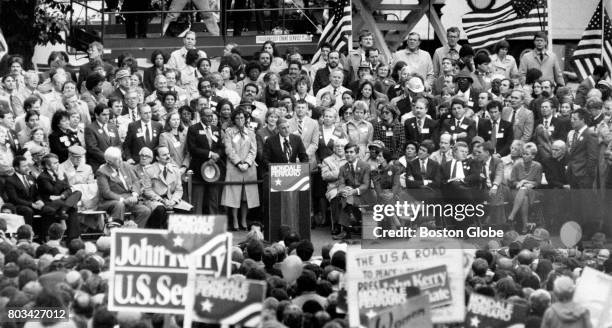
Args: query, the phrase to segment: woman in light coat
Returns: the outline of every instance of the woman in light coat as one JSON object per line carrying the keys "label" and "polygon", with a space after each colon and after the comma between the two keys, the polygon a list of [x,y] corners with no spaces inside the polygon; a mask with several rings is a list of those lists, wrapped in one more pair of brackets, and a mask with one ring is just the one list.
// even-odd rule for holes
{"label": "woman in light coat", "polygon": [[180,115],[177,111],[167,116],[165,127],[165,131],[159,136],[159,147],[168,147],[172,161],[180,168],[181,177],[184,173],[189,165],[189,155],[186,148],[186,140],[187,130],[181,124]]}
{"label": "woman in light coat", "polygon": [[[224,140],[225,150],[227,155],[226,172],[226,182],[232,182],[257,181],[257,172],[255,164],[255,160],[257,152],[257,143],[254,131],[245,125],[247,117],[243,110],[239,108],[232,115],[233,126],[227,128]],[[226,206],[232,209],[233,219],[232,231],[238,230],[238,210],[241,209],[241,216],[240,229],[246,229],[246,220],[248,209],[260,206],[257,184],[229,184],[224,187],[221,199],[221,205]]]}

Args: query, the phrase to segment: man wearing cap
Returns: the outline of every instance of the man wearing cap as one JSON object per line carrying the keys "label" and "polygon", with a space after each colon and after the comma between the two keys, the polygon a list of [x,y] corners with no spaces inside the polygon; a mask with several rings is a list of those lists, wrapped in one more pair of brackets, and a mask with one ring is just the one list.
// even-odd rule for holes
{"label": "man wearing cap", "polygon": [[435,50],[432,61],[433,63],[434,76],[439,77],[442,71],[442,60],[445,58],[452,58],[451,54],[451,50],[457,53],[460,51],[461,47],[458,43],[460,35],[460,31],[458,27],[453,27],[447,28],[447,44],[440,47]]}
{"label": "man wearing cap", "polygon": [[61,176],[65,175],[69,184],[73,190],[79,190],[82,194],[81,200],[85,208],[95,208],[96,204],[91,203],[96,201],[97,191],[97,185],[95,181],[94,173],[91,166],[85,163],[85,157],[86,151],[82,146],[74,145],[68,148],[69,154],[69,159],[60,164],[58,175]]}
{"label": "man wearing cap", "polygon": [[109,122],[110,114],[110,109],[104,104],[98,104],[94,109],[94,121],[85,128],[85,143],[87,154],[87,163],[91,165],[92,168],[95,172],[99,166],[105,163],[104,157],[104,153],[107,148],[112,146],[117,147],[121,147],[121,140],[119,136],[118,129],[114,124]]}
{"label": "man wearing cap", "polygon": [[[329,85],[331,72],[336,69],[340,69],[339,65],[340,63],[340,55],[338,51],[333,50],[329,53],[326,67],[324,67],[316,71],[315,78],[314,78],[312,90],[315,95],[317,94],[319,90],[328,85]],[[347,70],[343,70],[344,75],[342,85],[346,87],[348,85],[349,77],[349,73]]]}
{"label": "man wearing cap", "polygon": [[127,110],[126,95],[130,88],[131,82],[131,76],[130,72],[126,69],[120,69],[115,76],[115,80],[118,85],[118,87],[114,90],[110,96],[110,98],[117,98],[122,100],[124,105],[124,111],[121,115],[125,115]]}
{"label": "man wearing cap", "polygon": [[525,98],[525,93],[521,90],[513,90],[511,93],[509,98],[510,106],[503,109],[502,114],[502,119],[511,122],[513,126],[513,136],[515,140],[520,140],[524,142],[529,142],[532,137],[534,125],[534,114],[524,106]]}
{"label": "man wearing cap", "polygon": [[405,40],[407,45],[405,50],[397,50],[393,55],[392,62],[392,66],[399,61],[405,62],[410,72],[415,73],[425,79],[425,84],[429,89],[434,79],[434,71],[431,57],[429,53],[419,48],[421,42],[419,33],[411,32]]}
{"label": "man wearing cap", "polygon": [[403,88],[403,94],[392,99],[391,98],[391,103],[395,105],[399,109],[400,113],[400,117],[407,113],[412,112],[412,105],[420,93],[424,92],[425,89],[422,78],[418,76],[412,76],[403,82],[402,86]]}
{"label": "man wearing cap", "polygon": [[336,68],[330,72],[330,83],[326,86],[320,89],[316,94],[317,101],[320,102],[323,95],[327,92],[329,92],[335,100],[335,103],[333,107],[337,112],[342,105],[342,93],[350,90],[342,85],[344,78],[344,73],[342,69]]}
{"label": "man wearing cap", "polygon": [[126,160],[129,164],[136,164],[139,160],[138,154],[143,147],[147,147],[150,149],[155,149],[159,142],[159,136],[161,135],[163,128],[161,123],[151,120],[152,116],[152,111],[149,105],[143,104],[138,105],[140,120],[129,124],[125,140],[123,144],[123,149]]}
{"label": "man wearing cap", "polygon": [[476,134],[476,128],[473,120],[470,119],[465,116],[466,111],[464,99],[456,98],[451,103],[451,110],[453,117],[442,122],[441,131],[449,133],[452,137],[453,142],[463,141],[467,144],[469,144]]}
{"label": "man wearing cap", "polygon": [[195,213],[217,214],[219,203],[219,190],[216,184],[203,181],[201,166],[208,161],[216,163],[222,163],[222,158],[224,150],[222,136],[218,128],[211,124],[213,117],[213,111],[209,108],[202,108],[200,115],[201,122],[190,126],[187,133],[187,145],[191,158],[189,169],[194,172],[194,180],[202,183],[194,184],[192,197],[194,201]]}
{"label": "man wearing cap", "polygon": [[470,108],[474,108],[477,103],[478,97],[481,91],[473,87],[473,79],[471,73],[465,69],[460,71],[457,75],[455,75],[454,81],[457,86],[457,92],[456,97],[465,100],[466,106]]}
{"label": "man wearing cap", "polygon": [[380,164],[377,158],[378,158],[379,153],[383,152],[385,149],[385,145],[382,141],[378,140],[374,140],[367,145],[369,152],[368,158],[364,162],[370,167],[371,171],[378,169],[378,168]]}
{"label": "man wearing cap", "polygon": [[565,82],[563,76],[563,71],[559,65],[559,62],[555,54],[551,51],[547,49],[548,38],[546,32],[537,32],[534,36],[534,43],[535,49],[523,55],[520,59],[519,73],[520,72],[522,81],[524,81],[526,73],[529,69],[534,68],[539,70],[543,73],[541,78],[554,81],[560,86],[564,86]]}
{"label": "man wearing cap", "polygon": [[166,210],[171,209],[180,202],[183,196],[183,191],[180,171],[178,167],[172,163],[169,151],[167,147],[159,147],[156,151],[156,156],[157,162],[144,168],[146,177],[143,181],[144,188],[143,192],[147,205],[152,211],[151,216],[148,222],[148,226],[154,228],[163,228],[167,226],[167,219],[168,215]]}
{"label": "man wearing cap", "polygon": [[112,219],[124,221],[124,216],[126,212],[131,212],[135,222],[139,228],[144,228],[151,213],[150,209],[139,201],[141,186],[141,182],[136,176],[129,164],[123,162],[120,148],[116,147],[109,147],[104,154],[106,162],[96,171],[96,181],[98,186],[100,201],[98,208],[101,210],[107,211]]}

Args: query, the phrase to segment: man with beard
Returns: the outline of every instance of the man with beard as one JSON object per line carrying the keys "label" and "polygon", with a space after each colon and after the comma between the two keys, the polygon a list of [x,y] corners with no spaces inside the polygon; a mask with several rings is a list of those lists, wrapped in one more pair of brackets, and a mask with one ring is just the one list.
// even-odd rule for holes
{"label": "man with beard", "polygon": [[241,105],[246,104],[253,106],[255,109],[252,111],[251,116],[257,119],[261,122],[265,122],[265,117],[268,110],[268,107],[263,103],[256,100],[257,95],[259,92],[259,86],[255,83],[249,83],[244,85],[244,89],[242,93]]}
{"label": "man with beard", "polygon": [[200,97],[206,99],[210,108],[216,109],[217,104],[222,98],[216,95],[215,95],[213,87],[214,83],[215,83],[212,77],[208,77],[199,80],[198,85],[198,90]]}
{"label": "man with beard", "polygon": [[266,73],[270,72],[270,68],[272,63],[272,55],[265,51],[261,51],[263,52],[260,52],[257,59],[259,64],[261,68],[261,73],[259,79],[261,79],[264,77]]}
{"label": "man with beard", "polygon": [[[338,68],[340,59],[340,55],[338,51],[331,51],[328,56],[327,66],[318,70],[315,75],[313,86],[313,93],[316,95],[320,89],[326,86],[330,83],[330,74],[334,69]],[[343,70],[344,74],[342,85],[346,87],[348,84],[348,79],[349,75],[347,70]]]}

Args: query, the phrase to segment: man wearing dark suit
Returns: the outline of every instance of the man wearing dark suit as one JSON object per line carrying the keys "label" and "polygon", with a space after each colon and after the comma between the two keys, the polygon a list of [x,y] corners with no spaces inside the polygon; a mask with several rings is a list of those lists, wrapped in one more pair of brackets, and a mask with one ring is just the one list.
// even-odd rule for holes
{"label": "man wearing dark suit", "polygon": [[19,141],[18,136],[14,129],[15,125],[15,121],[13,113],[8,111],[0,111],[0,129],[5,131],[5,139],[0,141],[5,144],[7,149],[10,149],[14,156],[18,155],[22,155],[26,150],[21,147]]}
{"label": "man wearing dark suit", "polygon": [[551,157],[552,153],[552,144],[554,140],[565,140],[570,129],[569,122],[567,121],[553,116],[552,101],[545,101],[540,104],[541,118],[536,125],[533,138],[538,148],[538,162]]}
{"label": "man wearing dark suit", "polygon": [[486,118],[476,115],[475,114],[472,118],[476,127],[477,135],[478,136],[482,137],[485,141],[489,141],[491,138],[492,123],[491,122],[488,118]]}
{"label": "man wearing dark suit", "polygon": [[338,185],[338,189],[339,193],[342,198],[342,205],[343,209],[339,219],[339,223],[343,229],[341,233],[332,237],[336,240],[350,239],[350,233],[349,228],[353,216],[357,220],[361,220],[361,213],[357,207],[361,202],[361,196],[365,194],[370,187],[370,166],[365,162],[359,159],[359,146],[350,142],[345,147],[345,155],[347,160],[346,164],[340,167]]}
{"label": "man wearing dark suit", "polygon": [[524,142],[529,142],[532,137],[534,125],[534,114],[524,106],[525,94],[523,90],[513,90],[509,96],[510,106],[503,109],[502,114],[502,119],[511,122],[513,126],[513,136],[515,140],[521,140]]}
{"label": "man wearing dark suit", "polygon": [[123,103],[123,110],[122,115],[126,114],[127,105],[126,101],[127,93],[130,89],[131,80],[130,77],[130,72],[126,69],[120,69],[115,76],[115,80],[118,84],[117,88],[111,93],[110,98],[122,99]]}
{"label": "man wearing dark suit", "polygon": [[498,154],[502,157],[508,155],[510,152],[510,146],[513,140],[513,133],[512,124],[509,122],[501,119],[501,115],[502,103],[496,100],[493,100],[487,104],[487,110],[489,114],[491,125],[490,135],[489,140],[494,148],[494,153]]}
{"label": "man wearing dark suit", "polygon": [[571,121],[572,129],[568,134],[568,139],[569,150],[567,166],[568,178],[571,188],[575,214],[581,223],[585,223],[587,219],[592,219],[595,195],[593,190],[595,177],[596,176],[598,159],[598,139],[596,134],[593,129],[588,127],[586,123],[589,114],[585,111],[581,109],[571,113]]}
{"label": "man wearing dark suit", "polygon": [[[16,156],[13,161],[13,166],[16,172],[7,178],[5,182],[6,194],[9,202],[16,206],[16,213],[23,216],[25,223],[31,225],[39,237],[46,235],[47,231],[45,228],[43,231],[43,221],[48,220],[53,221],[56,210],[55,208],[45,205],[38,191],[37,184],[30,174],[30,166],[27,159],[22,156]],[[34,214],[43,216],[41,219],[33,220]]]}
{"label": "man wearing dark suit", "polygon": [[107,211],[112,219],[124,221],[124,216],[126,212],[131,212],[135,222],[139,228],[144,228],[151,213],[150,209],[139,201],[141,193],[141,184],[130,165],[123,161],[120,148],[114,147],[109,147],[104,154],[106,163],[100,166],[96,173],[96,180],[98,187],[99,202],[98,207],[101,210]]}
{"label": "man wearing dark suit", "polygon": [[480,144],[475,144],[473,152],[475,158],[481,161],[481,176],[482,184],[480,200],[484,201],[486,200],[488,204],[487,213],[489,217],[489,223],[494,224],[499,224],[503,223],[505,219],[504,196],[506,193],[506,187],[503,180],[504,166],[500,158],[493,156],[494,152],[494,148],[490,140]]}
{"label": "man wearing dark suit", "polygon": [[465,69],[454,76],[454,82],[457,86],[457,90],[456,97],[465,100],[465,106],[473,109],[477,106],[479,94],[483,91],[474,87],[473,86],[473,79],[470,73]]}
{"label": "man wearing dark suit", "polygon": [[406,141],[414,141],[421,142],[426,139],[432,139],[436,144],[439,137],[438,132],[438,122],[427,116],[427,112],[423,108],[422,106],[416,106],[413,111],[415,116],[409,119],[404,122],[404,128],[406,135]]}
{"label": "man wearing dark suit", "polygon": [[97,61],[99,60],[103,62],[103,67],[107,77],[111,77],[115,68],[110,64],[104,61],[102,58],[104,52],[103,45],[99,42],[96,41],[91,43],[90,42],[87,52],[89,58],[89,62],[80,66],[79,70],[77,86],[77,90],[81,90],[82,83],[84,83],[87,77],[92,73]]}
{"label": "man wearing dark suit", "polygon": [[603,112],[604,102],[598,99],[589,99],[586,103],[585,107],[586,111],[590,114],[590,118],[588,121],[588,126],[596,128],[603,120],[605,116]]}
{"label": "man wearing dark suit", "polygon": [[551,157],[545,159],[541,161],[544,175],[547,182],[546,188],[548,189],[544,195],[545,209],[545,218],[549,218],[549,226],[554,230],[558,229],[571,215],[569,196],[572,192],[568,181],[566,169],[567,159],[567,146],[563,140],[556,140],[552,142]]}
{"label": "man wearing dark suit", "polygon": [[296,135],[290,134],[290,126],[289,121],[283,118],[280,118],[277,123],[279,133],[266,139],[264,146],[263,158],[266,169],[269,163],[295,163],[299,160],[300,163],[308,163],[309,159],[302,141],[300,137]]}
{"label": "man wearing dark suit", "polygon": [[94,111],[95,120],[85,128],[85,144],[87,152],[86,156],[88,164],[92,166],[92,170],[95,172],[99,166],[105,163],[104,157],[104,153],[107,148],[112,146],[117,148],[122,144],[119,136],[117,127],[113,124],[109,124],[110,110],[105,104],[97,104]]}
{"label": "man wearing dark suit", "polygon": [[597,83],[602,79],[606,78],[608,72],[607,72],[605,67],[600,65],[596,65],[594,69],[592,75],[589,76],[584,80],[580,83],[576,92],[575,102],[574,103],[582,107],[586,106],[587,95],[590,90],[596,87]]}
{"label": "man wearing dark suit", "polygon": [[151,120],[152,116],[152,112],[150,106],[143,104],[139,104],[138,107],[139,108],[140,120],[130,123],[128,126],[126,137],[123,144],[124,155],[128,163],[132,165],[139,162],[138,154],[143,147],[148,147],[149,149],[153,149],[157,148],[159,141],[159,137],[163,131],[162,125],[158,122]]}
{"label": "man wearing dark suit", "polygon": [[[337,68],[340,60],[340,56],[338,51],[331,51],[328,56],[327,66],[320,69],[315,73],[315,77],[313,83],[313,94],[316,95],[319,90],[331,83],[329,78],[331,71]],[[347,70],[343,70],[344,72],[344,76],[342,85],[347,87],[349,79],[349,73]]]}
{"label": "man wearing dark suit", "polygon": [[435,150],[435,143],[431,140],[425,140],[419,145],[418,157],[410,162],[408,164],[405,171],[405,184],[412,196],[419,200],[434,202],[440,197],[440,188],[441,184],[440,165],[435,161],[429,158],[430,154]]}
{"label": "man wearing dark suit", "polygon": [[460,98],[454,98],[451,104],[451,110],[453,118],[449,120],[445,120],[442,124],[441,131],[449,133],[452,137],[453,142],[463,141],[467,144],[469,144],[474,136],[476,136],[476,129],[474,121],[466,117],[465,116],[466,109],[464,100]]}
{"label": "man wearing dark suit", "polygon": [[541,104],[546,101],[550,102],[553,108],[559,108],[559,100],[555,97],[553,92],[554,86],[554,82],[550,80],[543,80],[539,83],[541,84],[542,92],[537,98],[532,100],[529,104],[529,108],[534,115],[535,122],[541,120]]}
{"label": "man wearing dark suit", "polygon": [[211,124],[213,117],[213,111],[209,107],[205,107],[200,111],[201,121],[199,124],[194,124],[188,129],[186,142],[191,158],[189,169],[194,172],[194,179],[202,184],[194,184],[192,200],[193,198],[196,213],[215,214],[219,214],[219,189],[217,185],[210,183],[204,181],[201,172],[202,164],[207,161],[212,161],[220,164],[224,149],[223,143],[219,129]]}
{"label": "man wearing dark suit", "polygon": [[[58,176],[59,162],[58,156],[52,153],[45,156],[42,161],[44,169],[39,175],[36,180],[39,194],[46,206],[54,208],[56,212],[57,219],[65,220],[67,229],[68,241],[80,237],[80,223],[77,216],[77,205],[80,200],[82,195],[80,191],[72,191],[65,175],[62,177]],[[53,222],[43,219],[42,228],[46,231]]]}

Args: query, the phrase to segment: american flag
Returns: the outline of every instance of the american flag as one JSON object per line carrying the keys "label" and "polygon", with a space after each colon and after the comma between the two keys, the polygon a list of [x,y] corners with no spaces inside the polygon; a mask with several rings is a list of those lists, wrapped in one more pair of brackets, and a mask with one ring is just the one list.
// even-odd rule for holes
{"label": "american flag", "polygon": [[[322,33],[318,43],[319,47],[326,42],[332,45],[332,49],[347,55],[349,47],[349,42],[352,42],[352,21],[351,17],[352,11],[352,5],[351,0],[335,0],[329,9],[329,19]],[[311,62],[315,63],[319,60],[320,54],[320,50],[316,51]]]}
{"label": "american flag", "polygon": [[504,39],[528,39],[533,38],[533,33],[547,30],[548,24],[547,20],[548,10],[545,0],[510,0],[497,8],[486,10],[469,12],[462,17],[463,28],[467,35],[470,45],[474,48],[482,48],[496,43]]}
{"label": "american flag", "polygon": [[[603,7],[604,11],[602,15],[602,2],[600,1],[573,54],[573,61],[576,67],[578,75],[583,79],[587,78],[593,71],[595,65],[603,65],[608,71],[612,71],[612,24],[607,10]],[[602,29],[602,18],[604,27]],[[602,53],[603,55],[603,64],[602,61]]]}

